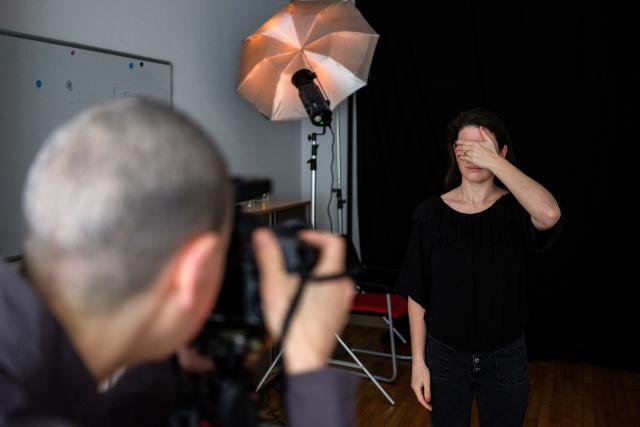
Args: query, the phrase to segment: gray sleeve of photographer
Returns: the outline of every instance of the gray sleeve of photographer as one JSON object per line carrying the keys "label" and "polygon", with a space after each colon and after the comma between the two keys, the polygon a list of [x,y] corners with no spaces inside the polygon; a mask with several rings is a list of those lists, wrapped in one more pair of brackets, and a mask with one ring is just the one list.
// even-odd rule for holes
{"label": "gray sleeve of photographer", "polygon": [[342,371],[328,368],[316,371],[289,376],[287,378],[286,396],[287,414],[290,426],[321,427],[319,426],[345,427],[355,425],[355,397],[357,378]]}

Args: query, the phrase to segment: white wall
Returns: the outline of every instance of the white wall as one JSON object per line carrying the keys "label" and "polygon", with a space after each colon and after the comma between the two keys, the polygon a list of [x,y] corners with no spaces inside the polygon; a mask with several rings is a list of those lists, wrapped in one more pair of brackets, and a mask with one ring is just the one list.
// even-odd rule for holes
{"label": "white wall", "polygon": [[6,30],[92,46],[170,61],[173,65],[173,96],[174,106],[185,111],[198,121],[213,137],[224,153],[234,174],[272,177],[275,197],[298,198],[301,194],[301,160],[300,122],[284,123],[272,123],[265,119],[235,93],[236,75],[241,40],[288,2],[281,0],[5,0],[0,1],[0,28]]}

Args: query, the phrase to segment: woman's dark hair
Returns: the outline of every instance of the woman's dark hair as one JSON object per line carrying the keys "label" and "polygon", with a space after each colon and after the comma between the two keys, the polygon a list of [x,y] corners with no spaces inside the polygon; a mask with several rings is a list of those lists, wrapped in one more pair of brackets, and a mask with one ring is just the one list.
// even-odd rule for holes
{"label": "woman's dark hair", "polygon": [[[490,130],[495,135],[500,151],[506,144],[508,147],[506,158],[511,164],[516,165],[516,161],[514,149],[507,129],[503,121],[493,112],[480,108],[475,108],[460,113],[448,123],[446,131],[446,144],[449,157],[449,161],[448,170],[444,182],[444,191],[447,192],[459,186],[461,182],[461,175],[454,152],[453,145],[458,138],[459,131],[467,126],[481,126]],[[496,185],[504,188],[504,184],[494,177]]]}

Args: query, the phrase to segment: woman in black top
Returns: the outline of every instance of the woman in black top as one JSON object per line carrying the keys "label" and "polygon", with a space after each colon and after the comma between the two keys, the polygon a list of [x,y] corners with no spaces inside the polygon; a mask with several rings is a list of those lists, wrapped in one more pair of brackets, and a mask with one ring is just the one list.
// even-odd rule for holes
{"label": "woman in black top", "polygon": [[526,280],[525,258],[527,246],[541,251],[550,246],[558,233],[561,214],[558,204],[549,191],[515,167],[515,158],[506,128],[500,119],[488,110],[474,109],[460,114],[448,125],[450,164],[443,195],[430,197],[413,213],[414,227],[398,284],[400,291],[408,296],[412,349],[412,387],[419,402],[430,411],[432,426],[468,426],[473,398],[477,402],[481,426],[521,426],[525,416],[528,394],[527,360],[523,332],[526,316],[525,284]]}

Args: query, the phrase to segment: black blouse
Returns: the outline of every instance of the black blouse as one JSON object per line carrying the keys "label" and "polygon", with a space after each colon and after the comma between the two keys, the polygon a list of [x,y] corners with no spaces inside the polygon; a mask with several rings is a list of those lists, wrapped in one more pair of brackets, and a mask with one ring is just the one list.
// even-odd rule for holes
{"label": "black blouse", "polygon": [[522,333],[527,316],[526,297],[526,250],[531,249],[538,251],[547,250],[557,238],[561,229],[560,222],[551,229],[543,232],[534,229],[530,216],[511,193],[507,193],[484,211],[472,214],[458,212],[446,204],[440,196],[433,196],[425,201],[412,216],[414,227],[397,285],[398,292],[413,299],[425,309],[425,320],[429,334],[456,349],[471,353],[496,350],[512,342]]}

